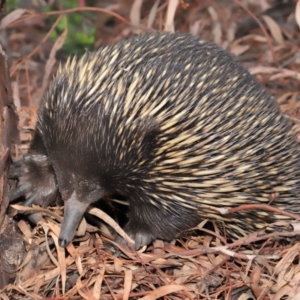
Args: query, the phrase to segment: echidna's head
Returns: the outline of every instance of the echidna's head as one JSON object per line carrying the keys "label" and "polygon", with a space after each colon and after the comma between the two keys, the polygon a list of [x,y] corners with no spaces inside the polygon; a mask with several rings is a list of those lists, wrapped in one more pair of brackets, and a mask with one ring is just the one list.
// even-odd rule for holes
{"label": "echidna's head", "polygon": [[[133,189],[139,189],[144,178],[149,177],[149,169],[157,146],[158,128],[155,119],[146,115],[142,118],[136,117],[126,104],[130,104],[130,99],[125,99],[125,95],[132,97],[127,91],[133,87],[132,93],[136,94],[139,88],[134,85],[133,78],[127,77],[127,71],[122,69],[122,73],[118,79],[114,78],[121,67],[115,64],[110,66],[106,60],[105,54],[108,50],[104,48],[103,53],[88,53],[79,60],[74,59],[68,62],[65,67],[60,69],[43,100],[39,114],[37,129],[42,135],[50,162],[54,169],[59,190],[65,204],[64,220],[59,238],[60,245],[65,246],[72,240],[77,226],[88,206],[104,196],[116,193],[123,195],[129,195]],[[111,52],[108,58],[113,59],[113,55]],[[140,84],[141,78],[136,83]]]}

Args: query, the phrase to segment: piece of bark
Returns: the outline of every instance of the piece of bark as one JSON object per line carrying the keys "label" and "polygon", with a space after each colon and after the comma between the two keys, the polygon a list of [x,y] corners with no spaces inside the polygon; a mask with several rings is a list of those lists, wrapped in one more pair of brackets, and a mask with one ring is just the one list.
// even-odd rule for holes
{"label": "piece of bark", "polygon": [[6,212],[8,205],[5,200],[6,198],[5,191],[9,192],[7,176],[8,171],[10,163],[10,151],[11,145],[19,143],[18,119],[15,107],[13,103],[11,89],[9,74],[9,69],[7,63],[7,57],[0,45],[0,230],[3,220],[4,212]]}
{"label": "piece of bark", "polygon": [[24,246],[23,239],[19,232],[14,220],[8,218],[6,214],[9,203],[11,189],[8,180],[7,176],[11,160],[10,157],[10,149],[12,144],[16,144],[19,140],[17,127],[18,119],[12,99],[8,65],[6,56],[0,45],[0,289],[4,287],[15,279],[16,271],[19,264],[22,261],[24,253]]}
{"label": "piece of bark", "polygon": [[16,222],[5,215],[2,228],[4,230],[0,234],[0,289],[4,288],[5,286],[14,281],[16,276],[17,268],[22,262],[25,256],[25,247],[23,237],[19,232]]}

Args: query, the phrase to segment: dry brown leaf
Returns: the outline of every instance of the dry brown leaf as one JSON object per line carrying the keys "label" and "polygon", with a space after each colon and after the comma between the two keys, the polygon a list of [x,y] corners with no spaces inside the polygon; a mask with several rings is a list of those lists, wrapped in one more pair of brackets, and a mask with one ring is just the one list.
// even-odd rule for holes
{"label": "dry brown leaf", "polygon": [[[47,238],[48,233],[49,231],[49,227],[47,226],[43,226],[45,234],[46,249],[49,257],[53,264],[57,267],[59,267],[59,262],[57,260],[54,256],[49,246],[49,242]],[[50,236],[52,237],[53,235],[52,231],[49,235]]]}
{"label": "dry brown leaf", "polygon": [[299,300],[300,298],[300,291],[297,293],[288,300]]}
{"label": "dry brown leaf", "polygon": [[55,213],[51,210],[49,209],[41,208],[41,207],[36,205],[32,205],[32,207],[25,206],[17,204],[12,205],[10,206],[16,210],[20,211],[29,211],[45,213],[45,214],[50,216],[61,222],[62,221],[62,217],[61,217]]}
{"label": "dry brown leaf", "polygon": [[267,41],[266,37],[261,35],[255,34],[251,34],[244,36],[240,38],[235,41],[237,43],[253,41],[253,42],[266,43]]}
{"label": "dry brown leaf", "polygon": [[271,5],[268,0],[261,0],[257,2],[254,2],[257,0],[252,0],[253,5],[255,3],[259,3],[262,11],[269,9],[271,6]]}
{"label": "dry brown leaf", "polygon": [[[207,255],[210,261],[213,265],[217,265],[221,263],[224,259],[225,257],[223,255],[219,254],[211,254],[211,253]],[[211,247],[210,246],[210,243],[212,239],[212,237],[208,236],[206,236],[204,240],[203,246],[207,248]],[[220,247],[220,249],[225,249],[222,247]]]}
{"label": "dry brown leaf", "polygon": [[165,286],[157,288],[148,295],[144,297],[140,298],[140,300],[154,300],[159,298],[170,294],[176,292],[184,290],[188,290],[186,289],[188,288],[182,285],[165,285]]}
{"label": "dry brown leaf", "polygon": [[[24,281],[23,286],[34,286],[36,281],[42,278],[46,282],[54,279],[58,276],[60,275],[60,267],[56,267],[56,268],[50,270],[46,270],[29,279],[25,282]],[[69,266],[73,263],[74,263],[74,259],[73,258],[69,256],[66,260],[66,265]]]}
{"label": "dry brown leaf", "polygon": [[164,246],[164,242],[161,240],[155,240],[153,243],[154,250],[153,253],[163,255],[165,254],[165,251],[163,250]]}
{"label": "dry brown leaf", "polygon": [[[245,276],[248,276],[249,274],[250,268],[252,267],[253,261],[254,260],[249,260],[246,265],[245,272],[244,271]],[[253,270],[253,274],[254,272],[256,270]]]}
{"label": "dry brown leaf", "polygon": [[249,289],[248,291],[240,295],[237,299],[238,300],[248,300],[252,299],[251,300],[255,298],[253,298],[253,294]]}
{"label": "dry brown leaf", "polygon": [[257,297],[261,296],[263,291],[259,284],[261,276],[261,271],[260,267],[256,266],[255,266],[252,273],[251,274],[250,279],[251,285],[250,283],[251,288],[255,295]]}
{"label": "dry brown leaf", "polygon": [[28,262],[32,259],[33,255],[33,250],[31,250],[33,249],[29,250],[26,256],[21,264],[18,268],[18,270],[20,270],[26,265],[27,265]]}
{"label": "dry brown leaf", "polygon": [[281,300],[283,296],[286,296],[290,294],[292,290],[292,286],[291,286],[287,284],[288,285],[285,285],[278,290],[272,299],[273,300]]}
{"label": "dry brown leaf", "polygon": [[12,93],[13,101],[17,109],[18,110],[19,110],[21,106],[21,102],[19,94],[19,85],[17,81],[12,81],[11,84]]}
{"label": "dry brown leaf", "polygon": [[271,67],[267,67],[259,65],[260,66],[257,66],[249,68],[249,70],[252,75],[261,74],[271,74],[281,71],[277,68]]}
{"label": "dry brown leaf", "polygon": [[93,288],[92,292],[93,296],[97,299],[101,299],[101,292],[102,284],[104,276],[105,270],[105,264],[99,268],[101,268],[101,269],[100,273],[96,276],[96,280],[94,285]]}
{"label": "dry brown leaf", "polygon": [[182,266],[182,262],[181,264],[178,260],[174,259],[157,258],[157,259],[152,260],[151,263],[155,265],[163,267],[178,266],[178,267]]}
{"label": "dry brown leaf", "polygon": [[20,107],[20,109],[18,109],[19,123],[19,127],[22,133],[23,130],[24,131],[34,130],[36,124],[37,118],[37,106],[27,106],[25,107]]}
{"label": "dry brown leaf", "polygon": [[267,15],[263,15],[262,17],[267,25],[270,31],[272,36],[276,42],[280,45],[282,45],[284,44],[284,40],[281,29],[277,23],[269,16]]}
{"label": "dry brown leaf", "polygon": [[8,14],[4,17],[2,19],[0,23],[0,30],[5,29],[8,25],[12,23],[21,17],[24,13],[28,12],[29,14],[29,11],[25,9],[20,9],[22,8],[14,10]]}
{"label": "dry brown leaf", "polygon": [[62,287],[62,291],[64,294],[66,290],[65,287],[67,278],[66,274],[67,272],[67,268],[65,254],[65,249],[59,246],[58,242],[58,238],[55,234],[51,233],[50,234],[55,244],[57,252],[59,264],[60,270],[61,279]]}
{"label": "dry brown leaf", "polygon": [[147,28],[152,28],[153,24],[154,23],[157,12],[157,11],[159,4],[160,1],[158,0],[156,0],[151,9],[149,15],[147,24]]}
{"label": "dry brown leaf", "polygon": [[[74,259],[77,267],[77,269],[80,275],[83,273],[83,269],[80,256],[75,248],[71,242],[66,248],[67,250]],[[51,222],[48,222],[47,224],[52,231],[54,232],[57,237],[59,236],[60,228],[59,226]],[[63,247],[62,249],[64,249]]]}
{"label": "dry brown leaf", "polygon": [[116,272],[120,273],[122,272],[122,268],[123,264],[122,259],[121,261],[118,257],[114,257],[114,267]]}
{"label": "dry brown leaf", "polygon": [[282,69],[280,72],[280,73],[272,75],[270,78],[270,80],[275,80],[283,78],[285,78],[289,77],[294,78],[300,81],[300,72],[298,72],[291,70],[286,69]]}
{"label": "dry brown leaf", "polygon": [[18,223],[18,226],[24,236],[25,242],[26,240],[29,244],[29,242],[32,237],[32,232],[28,224],[24,220],[20,220]]}
{"label": "dry brown leaf", "polygon": [[37,280],[36,284],[35,284],[33,292],[36,294],[37,294],[39,293],[41,289],[44,284],[44,280],[43,278],[39,278],[41,279]]}
{"label": "dry brown leaf", "polygon": [[24,294],[25,295],[28,297],[30,298],[28,299],[37,300],[42,300],[45,298],[38,295],[31,292],[27,292],[25,289],[24,290],[22,286],[18,285],[18,287]]}
{"label": "dry brown leaf", "polygon": [[300,0],[298,0],[296,5],[295,12],[295,18],[297,23],[299,27],[300,30]]}
{"label": "dry brown leaf", "polygon": [[133,246],[134,242],[124,231],[116,222],[115,220],[114,220],[108,215],[99,209],[93,207],[89,207],[87,210],[87,212],[101,219],[108,224],[122,237],[129,243],[132,243]]}
{"label": "dry brown leaf", "polygon": [[78,237],[82,237],[85,236],[87,229],[87,223],[85,218],[82,218],[82,219],[79,224],[77,230],[76,234]]}
{"label": "dry brown leaf", "polygon": [[189,33],[193,34],[191,35],[196,35],[200,34],[201,31],[203,27],[203,22],[200,21],[202,20],[198,20],[196,21],[190,25]]}
{"label": "dry brown leaf", "polygon": [[213,27],[212,34],[213,32],[214,41],[217,45],[221,45],[222,39],[222,31],[221,24],[219,20],[219,17],[216,11],[213,6],[209,6],[208,9],[208,11],[210,15],[213,22]]}
{"label": "dry brown leaf", "polygon": [[175,31],[175,27],[174,23],[175,15],[179,2],[179,0],[169,0],[166,17],[165,27],[164,31],[169,32],[173,32]]}
{"label": "dry brown leaf", "polygon": [[298,243],[294,244],[283,257],[279,263],[275,266],[274,270],[274,274],[279,274],[286,271],[285,270],[290,266],[297,255],[299,255],[300,248],[300,244]]}
{"label": "dry brown leaf", "polygon": [[[92,294],[88,288],[87,290],[87,283],[86,285],[85,281],[81,281],[81,277],[79,277],[76,282],[76,284],[77,290],[81,297],[86,300],[98,300]],[[90,283],[92,283],[91,281]]]}
{"label": "dry brown leaf", "polygon": [[[185,263],[181,269],[175,269],[174,272],[174,276],[177,277],[175,281],[178,284],[184,284],[190,276],[194,275],[194,274],[198,275],[198,270],[189,266],[188,267]],[[169,281],[168,283],[170,283]]]}
{"label": "dry brown leaf", "polygon": [[293,97],[296,93],[290,92],[286,92],[276,99],[276,100],[279,105],[285,103],[289,98]]}
{"label": "dry brown leaf", "polygon": [[132,25],[138,27],[140,26],[141,18],[141,10],[143,2],[143,0],[134,0],[134,1],[131,7],[130,14],[130,21]]}
{"label": "dry brown leaf", "polygon": [[0,293],[0,299],[5,300],[10,300],[6,294],[4,293]]}
{"label": "dry brown leaf", "polygon": [[238,56],[244,53],[248,50],[250,49],[250,45],[244,45],[232,44],[230,48],[230,51],[233,55]]}
{"label": "dry brown leaf", "polygon": [[124,277],[124,289],[123,300],[127,300],[129,299],[130,291],[131,293],[132,283],[133,275],[132,270],[125,269],[124,272],[125,276]]}
{"label": "dry brown leaf", "polygon": [[39,105],[44,94],[47,88],[51,72],[55,63],[56,63],[56,59],[55,57],[57,52],[63,45],[67,35],[68,31],[67,26],[66,27],[62,34],[58,37],[53,46],[50,52],[50,54],[45,67],[45,73],[43,79],[42,87],[39,90],[35,95],[36,96],[32,104],[35,105]]}
{"label": "dry brown leaf", "polygon": [[300,231],[300,222],[295,222],[291,223],[292,226],[294,231]]}

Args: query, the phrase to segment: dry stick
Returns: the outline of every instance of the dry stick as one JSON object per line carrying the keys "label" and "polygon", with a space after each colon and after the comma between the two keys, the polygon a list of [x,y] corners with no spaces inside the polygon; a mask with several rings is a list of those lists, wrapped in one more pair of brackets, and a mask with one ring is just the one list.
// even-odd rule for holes
{"label": "dry stick", "polygon": [[234,213],[245,210],[261,209],[267,211],[275,212],[293,219],[295,220],[299,220],[300,218],[300,216],[296,215],[292,213],[287,212],[281,209],[264,204],[244,204],[246,205],[241,205],[237,207],[231,208],[214,208],[222,214],[227,214]]}
{"label": "dry stick", "polygon": [[21,17],[10,24],[10,27],[12,24],[16,24],[28,19],[33,18],[40,16],[60,15],[63,15],[79,11],[92,11],[105,13],[113,16],[125,23],[127,24],[131,23],[129,21],[124,18],[120,15],[110,10],[106,9],[99,8],[93,7],[79,7],[75,8],[57,11],[42,13],[33,13],[29,15]]}
{"label": "dry stick", "polygon": [[4,170],[6,165],[6,162],[9,156],[9,149],[7,146],[4,150],[3,149],[1,154],[0,152],[0,173],[1,175]]}
{"label": "dry stick", "polygon": [[[207,248],[200,248],[191,250],[181,251],[174,251],[174,250],[171,246],[167,245],[165,245],[164,250],[169,253],[165,256],[166,258],[174,255],[182,257],[186,257],[195,256],[211,253],[217,253],[221,252],[225,249],[231,248],[264,240],[274,237],[292,237],[300,234],[300,232],[298,231],[293,231],[289,232],[274,232],[269,234],[261,235],[263,236],[246,237],[231,243],[224,246],[220,246]],[[221,247],[227,247],[225,248],[219,248]]]}
{"label": "dry stick", "polygon": [[43,13],[42,15],[49,15],[66,14],[71,13],[79,11],[91,11],[100,12],[112,15],[113,16],[125,23],[129,24],[130,22],[124,18],[120,15],[110,10],[102,8],[90,7],[76,7],[78,8],[66,9],[66,10]]}
{"label": "dry stick", "polygon": [[[51,28],[44,38],[43,38],[41,43],[44,43],[48,38],[60,20],[63,15],[76,12],[79,11],[92,11],[104,13],[109,14],[127,24],[131,23],[120,15],[110,10],[100,8],[90,7],[77,7],[79,8],[75,8],[59,11],[50,12],[44,13],[38,13],[29,15],[22,17],[10,24],[10,25],[19,23],[25,20],[39,16],[43,16],[60,15]],[[13,75],[18,67],[24,62],[24,60],[29,58],[39,49],[40,45],[40,43],[33,51],[24,58],[17,64],[15,66],[11,71],[11,75]],[[146,29],[144,30],[149,31],[149,28],[144,28],[144,26],[139,26],[139,28]]]}
{"label": "dry stick", "polygon": [[241,0],[234,0],[236,3],[237,4],[245,10],[257,23],[263,32],[267,40],[269,47],[272,54],[273,60],[278,66],[278,62],[276,54],[275,54],[273,45],[270,37],[261,21],[243,4],[239,1]]}
{"label": "dry stick", "polygon": [[27,88],[28,98],[30,105],[31,107],[32,105],[32,99],[30,89],[30,82],[28,68],[28,60],[25,60],[25,66],[26,80]]}
{"label": "dry stick", "polygon": [[61,19],[62,18],[62,14],[61,16],[59,16],[52,26],[48,32],[42,40],[40,44],[31,51],[31,53],[30,53],[18,63],[12,69],[10,73],[11,73],[11,77],[19,67],[21,65],[22,65],[25,60],[28,59],[36,53],[40,47],[40,45],[46,41],[54,29]]}

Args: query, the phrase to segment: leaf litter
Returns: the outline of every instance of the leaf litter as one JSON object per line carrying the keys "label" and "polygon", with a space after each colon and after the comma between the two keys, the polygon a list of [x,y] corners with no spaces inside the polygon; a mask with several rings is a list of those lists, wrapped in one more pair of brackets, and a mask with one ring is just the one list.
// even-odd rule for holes
{"label": "leaf litter", "polygon": [[[90,211],[98,220],[105,219],[96,226],[91,225],[88,218],[82,221],[73,242],[65,250],[58,246],[58,236],[63,215],[62,207],[41,208],[36,206],[28,208],[13,204],[12,211],[34,211],[34,225],[22,219],[17,222],[26,244],[27,253],[18,269],[15,281],[4,288],[0,294],[0,299],[193,299],[300,299],[300,269],[299,265],[300,243],[297,237],[300,231],[298,222],[278,222],[277,226],[294,229],[267,234],[264,230],[227,244],[225,237],[221,236],[216,227],[210,232],[204,228],[206,219],[197,227],[203,231],[201,235],[191,235],[168,243],[158,240],[136,252],[130,245],[114,243],[114,231],[124,234],[119,226],[105,217],[99,209],[90,207]],[[108,14],[116,16],[113,29],[97,28],[103,32],[95,44],[99,45],[119,40],[129,35],[154,30],[167,30],[193,33],[214,41],[234,54],[275,97],[282,110],[294,125],[296,135],[300,138],[299,116],[300,84],[299,63],[299,1],[289,1],[287,5],[293,5],[292,12],[282,20],[276,13],[269,13],[270,8],[277,9],[273,2],[250,0],[156,1],[144,0],[126,1],[116,0],[106,8],[87,7],[85,1],[80,1],[77,8],[41,14],[38,10],[17,9],[1,20],[0,30],[7,32],[6,38],[7,49],[14,49],[14,55],[9,55],[13,95],[20,119],[19,125],[21,144],[13,152],[15,161],[27,152],[36,120],[37,107],[58,66],[56,57],[64,42],[66,31],[53,43],[48,39],[55,25],[47,31],[40,21],[48,15],[54,15],[61,19],[67,13],[93,11],[97,14]],[[34,24],[42,26],[35,36],[31,36]],[[243,32],[243,36],[238,36],[237,32]]]}

